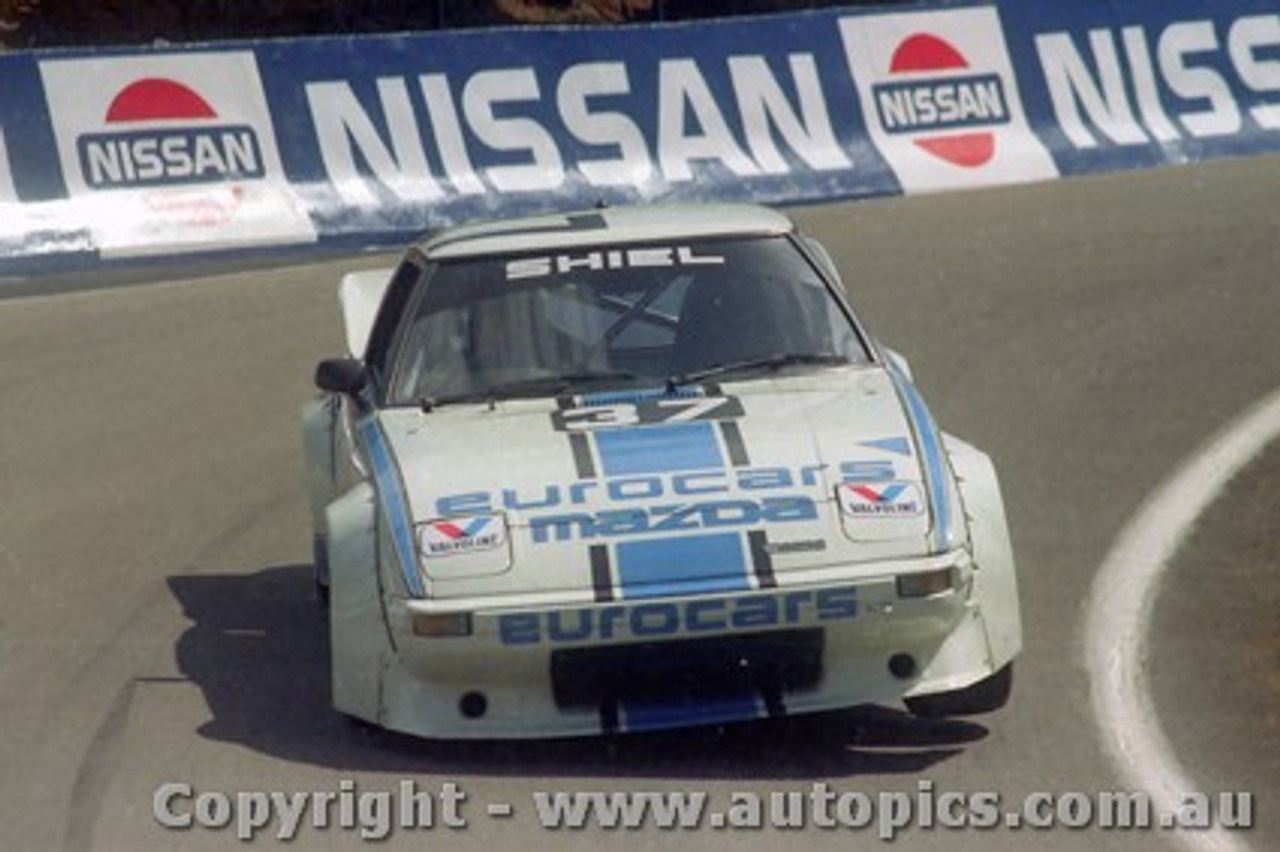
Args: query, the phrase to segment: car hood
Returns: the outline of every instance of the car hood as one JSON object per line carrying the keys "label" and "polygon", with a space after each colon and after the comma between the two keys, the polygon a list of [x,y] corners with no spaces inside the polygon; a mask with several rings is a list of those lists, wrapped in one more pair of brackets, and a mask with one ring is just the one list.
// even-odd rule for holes
{"label": "car hood", "polygon": [[385,410],[379,416],[419,558],[419,568],[434,598],[504,594],[575,593],[595,600],[754,588],[773,584],[786,572],[838,565],[874,567],[876,561],[924,555],[942,549],[937,533],[940,500],[953,488],[944,465],[931,458],[938,440],[912,388],[880,367],[852,367],[665,393],[660,389],[590,394],[567,400],[538,399],[443,407],[426,414],[412,409]]}

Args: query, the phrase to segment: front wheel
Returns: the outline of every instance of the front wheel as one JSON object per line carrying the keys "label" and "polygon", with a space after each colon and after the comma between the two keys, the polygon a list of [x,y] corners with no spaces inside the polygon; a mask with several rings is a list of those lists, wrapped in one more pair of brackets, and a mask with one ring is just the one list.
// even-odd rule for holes
{"label": "front wheel", "polygon": [[994,711],[1006,705],[1011,693],[1013,674],[1013,665],[1011,661],[994,674],[968,687],[958,690],[906,698],[904,703],[913,715],[929,718],[973,715]]}

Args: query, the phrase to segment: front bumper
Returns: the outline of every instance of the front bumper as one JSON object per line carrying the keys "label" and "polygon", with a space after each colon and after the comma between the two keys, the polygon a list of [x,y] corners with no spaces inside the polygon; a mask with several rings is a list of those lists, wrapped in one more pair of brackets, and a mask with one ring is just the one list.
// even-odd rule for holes
{"label": "front bumper", "polygon": [[[981,604],[972,598],[972,569],[964,550],[936,557],[877,565],[874,577],[862,565],[855,576],[848,568],[790,573],[779,588],[598,603],[584,600],[522,602],[518,599],[437,602],[396,598],[386,608],[389,648],[381,656],[376,723],[393,730],[447,739],[570,736],[711,724],[899,701],[905,696],[962,688],[994,672],[1006,661],[991,658]],[[946,591],[924,597],[900,598],[896,580],[899,575],[955,568],[959,583]],[[469,612],[469,636],[417,636],[411,628],[415,615]]]}

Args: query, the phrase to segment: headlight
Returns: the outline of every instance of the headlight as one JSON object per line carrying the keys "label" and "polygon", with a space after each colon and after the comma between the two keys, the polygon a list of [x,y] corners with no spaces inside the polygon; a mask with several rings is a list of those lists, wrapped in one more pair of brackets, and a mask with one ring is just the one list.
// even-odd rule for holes
{"label": "headlight", "polygon": [[447,637],[469,636],[472,632],[472,617],[470,612],[460,612],[456,613],[424,614],[414,614],[411,619],[412,631],[417,636],[438,638]]}
{"label": "headlight", "polygon": [[961,581],[960,567],[952,566],[946,568],[900,575],[896,579],[897,594],[901,598],[921,598],[943,593],[959,588]]}

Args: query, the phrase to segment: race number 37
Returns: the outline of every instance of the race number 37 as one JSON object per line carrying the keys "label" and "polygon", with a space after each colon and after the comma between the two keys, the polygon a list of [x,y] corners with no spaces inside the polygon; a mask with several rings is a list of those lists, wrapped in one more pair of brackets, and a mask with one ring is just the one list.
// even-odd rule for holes
{"label": "race number 37", "polygon": [[554,426],[558,431],[577,432],[642,425],[673,424],[705,420],[724,420],[740,418],[744,413],[738,398],[721,396],[647,400],[639,402],[598,405],[555,411],[552,416]]}

